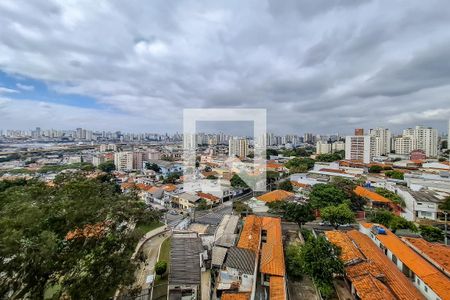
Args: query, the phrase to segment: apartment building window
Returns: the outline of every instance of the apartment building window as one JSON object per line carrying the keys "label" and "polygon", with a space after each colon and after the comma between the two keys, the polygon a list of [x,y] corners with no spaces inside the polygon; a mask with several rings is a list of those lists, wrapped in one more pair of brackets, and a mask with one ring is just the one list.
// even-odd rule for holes
{"label": "apartment building window", "polygon": [[424,288],[425,292],[428,292],[428,288],[425,284]]}
{"label": "apartment building window", "polygon": [[421,283],[421,281],[418,277],[417,279],[417,283],[420,287]]}
{"label": "apartment building window", "polygon": [[395,263],[393,264],[397,264],[397,258],[393,253],[392,256],[392,261]]}

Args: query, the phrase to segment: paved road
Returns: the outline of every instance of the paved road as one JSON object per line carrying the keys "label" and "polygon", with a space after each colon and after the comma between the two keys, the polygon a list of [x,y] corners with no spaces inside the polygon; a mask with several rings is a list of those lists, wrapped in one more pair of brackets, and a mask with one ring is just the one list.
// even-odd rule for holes
{"label": "paved road", "polygon": [[209,224],[214,225],[218,225],[222,219],[224,215],[233,213],[232,212],[232,201],[228,201],[210,210],[196,212],[195,219],[195,223]]}
{"label": "paved road", "polygon": [[140,264],[136,273],[136,280],[135,284],[141,287],[145,292],[150,286],[146,281],[148,275],[152,275],[154,272],[154,267],[158,259],[159,251],[160,246],[165,239],[171,234],[167,232],[166,233],[158,235],[144,243],[142,247],[142,252],[145,258],[145,263]]}

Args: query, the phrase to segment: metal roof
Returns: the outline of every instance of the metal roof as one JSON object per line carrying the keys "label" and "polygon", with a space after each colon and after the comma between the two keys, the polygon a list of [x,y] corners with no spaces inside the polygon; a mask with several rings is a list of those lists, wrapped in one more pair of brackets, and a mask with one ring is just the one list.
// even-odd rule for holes
{"label": "metal roof", "polygon": [[246,274],[253,274],[254,272],[255,263],[256,257],[254,252],[248,249],[239,248],[235,247],[230,247],[228,251],[225,263],[224,265],[227,267],[234,268]]}
{"label": "metal roof", "polygon": [[200,254],[203,250],[202,242],[199,237],[193,237],[189,234],[184,237],[182,234],[178,234],[173,237],[171,242],[170,263],[169,284],[192,284],[196,285],[200,284],[201,279],[200,258]]}

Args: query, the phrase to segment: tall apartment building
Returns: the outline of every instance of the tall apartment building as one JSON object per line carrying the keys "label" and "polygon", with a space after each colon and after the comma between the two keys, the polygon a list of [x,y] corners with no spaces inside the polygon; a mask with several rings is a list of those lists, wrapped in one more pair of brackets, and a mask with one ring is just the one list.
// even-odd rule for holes
{"label": "tall apartment building", "polygon": [[396,137],[394,140],[394,149],[396,154],[404,155],[408,155],[414,150],[413,147],[413,137],[409,136],[402,136],[400,137]]}
{"label": "tall apartment building", "polygon": [[345,150],[345,143],[342,141],[336,141],[332,143],[331,143],[327,141],[322,141],[320,140],[316,142],[316,153],[317,155],[324,154],[333,153],[337,151],[341,151]]}
{"label": "tall apartment building", "polygon": [[121,171],[125,171],[132,170],[133,168],[133,152],[118,152],[114,154],[114,163],[116,167],[116,170]]}
{"label": "tall apartment building", "polygon": [[135,170],[142,170],[143,168],[143,164],[147,159],[148,161],[148,156],[147,152],[140,151],[138,152],[133,152],[133,159],[132,163],[134,171]]}
{"label": "tall apartment building", "polygon": [[116,144],[101,144],[100,147],[100,152],[113,151],[117,151],[117,147]]}
{"label": "tall apartment building", "polygon": [[381,128],[376,128],[374,129],[370,129],[370,134],[373,138],[373,144],[372,155],[375,156],[384,156],[389,154],[391,150],[391,133],[389,129]]}
{"label": "tall apartment building", "polygon": [[447,149],[450,149],[450,119],[449,121],[448,127],[447,142]]}
{"label": "tall apartment building", "polygon": [[237,156],[243,158],[247,156],[249,152],[248,141],[247,139],[230,139],[229,142],[229,157],[233,157]]}
{"label": "tall apartment building", "polygon": [[436,157],[438,153],[438,130],[430,127],[419,126],[414,127],[413,150],[423,150],[427,157]]}
{"label": "tall apartment building", "polygon": [[328,141],[324,141],[319,140],[316,144],[316,154],[318,155],[323,154],[327,154],[332,152],[332,144],[327,142]]}
{"label": "tall apartment building", "polygon": [[345,160],[359,161],[365,163],[370,163],[372,159],[372,153],[371,148],[372,150],[371,140],[372,140],[371,136],[353,136],[347,136],[345,143]]}
{"label": "tall apartment building", "polygon": [[332,143],[332,152],[340,151],[344,151],[345,149],[345,142],[341,141],[336,141]]}

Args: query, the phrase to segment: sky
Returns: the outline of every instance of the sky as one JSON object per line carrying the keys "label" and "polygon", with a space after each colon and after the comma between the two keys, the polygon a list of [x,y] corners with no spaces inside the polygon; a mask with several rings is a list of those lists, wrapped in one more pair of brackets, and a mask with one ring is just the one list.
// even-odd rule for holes
{"label": "sky", "polygon": [[182,132],[182,108],[267,108],[267,130],[277,133],[351,133],[355,127],[371,128],[384,127],[397,131],[416,125],[428,125],[446,132],[450,115],[450,12],[448,0],[269,0],[227,1],[117,0],[1,0],[0,8],[0,129],[28,129],[33,127],[70,129],[78,127],[139,132]]}

